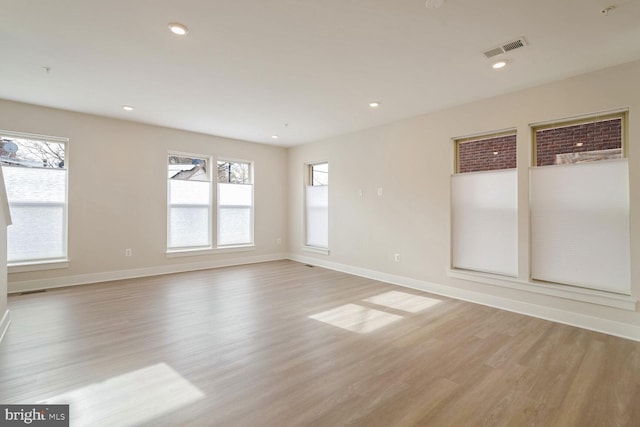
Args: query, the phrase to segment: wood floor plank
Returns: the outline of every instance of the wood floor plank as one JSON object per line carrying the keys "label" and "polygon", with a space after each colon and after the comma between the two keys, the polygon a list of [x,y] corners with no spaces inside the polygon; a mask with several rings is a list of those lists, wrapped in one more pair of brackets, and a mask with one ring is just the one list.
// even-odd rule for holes
{"label": "wood floor plank", "polygon": [[[133,425],[174,426],[496,426],[640,426],[640,343],[413,290],[290,261],[266,263],[104,283],[8,297],[13,322],[0,346],[0,403],[32,403],[52,399],[70,399],[79,417],[84,404],[98,412],[94,420],[72,419],[78,425],[109,425],[108,420],[136,413],[135,407],[147,408],[143,418],[134,418]],[[161,398],[173,393],[184,398],[177,407]],[[102,396],[109,404],[103,408],[91,401]],[[160,372],[159,377],[140,380],[149,372]]]}

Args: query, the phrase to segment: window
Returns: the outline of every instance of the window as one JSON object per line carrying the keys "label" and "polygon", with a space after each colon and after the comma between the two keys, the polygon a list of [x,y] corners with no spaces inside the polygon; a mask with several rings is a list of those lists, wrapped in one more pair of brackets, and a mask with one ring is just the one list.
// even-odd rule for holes
{"label": "window", "polygon": [[253,196],[252,173],[252,164],[248,162],[240,162],[223,160],[217,162],[218,184],[218,234],[217,238],[218,246],[245,245],[253,243]]}
{"label": "window", "polygon": [[462,173],[496,170],[511,169],[516,168],[516,134],[511,132],[460,139],[455,140],[456,148],[456,173]]}
{"label": "window", "polygon": [[211,177],[209,169],[210,159],[206,157],[169,153],[168,161],[168,249],[180,250],[191,249],[198,249],[211,247],[211,202],[212,198]]}
{"label": "window", "polygon": [[541,166],[576,163],[619,158],[623,158],[623,134],[625,114],[615,114],[606,116],[537,126],[533,128],[534,148],[534,166]]}
{"label": "window", "polygon": [[454,140],[456,151],[456,173],[451,178],[452,240],[452,264],[453,268],[512,276],[517,276],[518,271],[517,246],[517,197],[516,144],[516,133],[508,132]]}
{"label": "window", "polygon": [[310,180],[312,186],[328,186],[328,163],[321,163],[323,164],[310,165],[310,175],[311,173]]}
{"label": "window", "polygon": [[67,174],[66,151],[67,139],[26,135],[5,132],[0,134],[0,156],[13,223],[8,229],[8,264],[24,264],[55,261],[65,261],[67,257]]}
{"label": "window", "polygon": [[629,180],[624,141],[626,113],[617,114],[532,127],[534,160],[530,175],[532,262],[532,278],[537,280],[630,294]]}
{"label": "window", "polygon": [[329,174],[328,163],[308,164],[308,184],[306,190],[306,245],[312,247],[328,249],[328,186]]}

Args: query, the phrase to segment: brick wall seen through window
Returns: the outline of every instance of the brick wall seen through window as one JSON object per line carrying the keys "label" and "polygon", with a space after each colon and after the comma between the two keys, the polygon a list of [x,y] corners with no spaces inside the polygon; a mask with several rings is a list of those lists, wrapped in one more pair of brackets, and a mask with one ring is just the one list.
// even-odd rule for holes
{"label": "brick wall seen through window", "polygon": [[457,172],[461,173],[509,169],[516,168],[516,135],[513,134],[485,137],[479,137],[475,139],[456,140],[457,158]]}
{"label": "brick wall seen through window", "polygon": [[572,163],[622,157],[622,116],[599,121],[565,126],[559,125],[555,127],[540,129],[535,129],[536,153],[536,166],[543,166],[566,163]]}

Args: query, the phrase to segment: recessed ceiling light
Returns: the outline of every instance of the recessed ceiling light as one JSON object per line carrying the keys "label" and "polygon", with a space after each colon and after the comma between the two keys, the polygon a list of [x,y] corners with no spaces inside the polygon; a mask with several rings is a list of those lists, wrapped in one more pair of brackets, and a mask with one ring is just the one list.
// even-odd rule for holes
{"label": "recessed ceiling light", "polygon": [[492,67],[495,69],[500,69],[506,66],[507,64],[507,62],[505,61],[499,61],[494,63],[493,63]]}
{"label": "recessed ceiling light", "polygon": [[127,111],[133,111],[134,109],[134,107],[129,105],[123,105],[122,108]]}
{"label": "recessed ceiling light", "polygon": [[429,9],[435,9],[440,7],[444,4],[445,0],[426,0],[425,2],[425,6]]}
{"label": "recessed ceiling light", "polygon": [[279,136],[277,135],[272,135],[271,138],[274,139],[274,140],[279,138]]}
{"label": "recessed ceiling light", "polygon": [[493,155],[497,155],[500,153],[498,151],[494,151],[493,154]]}
{"label": "recessed ceiling light", "polygon": [[178,23],[169,23],[168,26],[173,33],[177,35],[185,35],[188,33],[188,29],[185,25]]}
{"label": "recessed ceiling light", "polygon": [[577,143],[576,142],[576,147],[582,147],[583,145],[583,143],[581,142]]}
{"label": "recessed ceiling light", "polygon": [[370,102],[369,105],[372,108],[376,108],[380,106],[380,103],[376,101],[372,101],[374,102]]}

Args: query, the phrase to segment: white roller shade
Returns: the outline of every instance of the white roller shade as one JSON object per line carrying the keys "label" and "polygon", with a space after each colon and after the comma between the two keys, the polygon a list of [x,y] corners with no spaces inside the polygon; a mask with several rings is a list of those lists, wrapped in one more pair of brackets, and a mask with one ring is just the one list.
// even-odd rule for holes
{"label": "white roller shade", "polygon": [[630,294],[630,254],[628,165],[625,159],[567,165],[543,167],[531,169],[532,275],[534,279]]}
{"label": "white roller shade", "polygon": [[252,219],[253,191],[253,185],[241,184],[220,183],[218,186],[218,245],[227,245],[248,244],[252,243]]}
{"label": "white roller shade", "polygon": [[307,186],[306,191],[306,245],[321,248],[328,248],[328,186]]}
{"label": "white roller shade", "polygon": [[206,181],[194,181],[169,179],[169,216],[168,239],[168,248],[175,248],[207,247],[211,245],[211,234],[210,230],[211,216],[210,212],[211,188],[211,183]]}
{"label": "white roller shade", "polygon": [[502,171],[483,172],[453,175],[451,184],[452,198],[452,266],[456,268],[512,276],[517,276],[518,271],[517,246],[517,178],[516,170],[500,170]]}
{"label": "white roller shade", "polygon": [[51,259],[66,259],[67,248],[66,231],[66,193],[67,173],[65,169],[11,167],[7,165],[3,169],[10,209],[13,223],[8,229],[8,262],[14,262]]}

